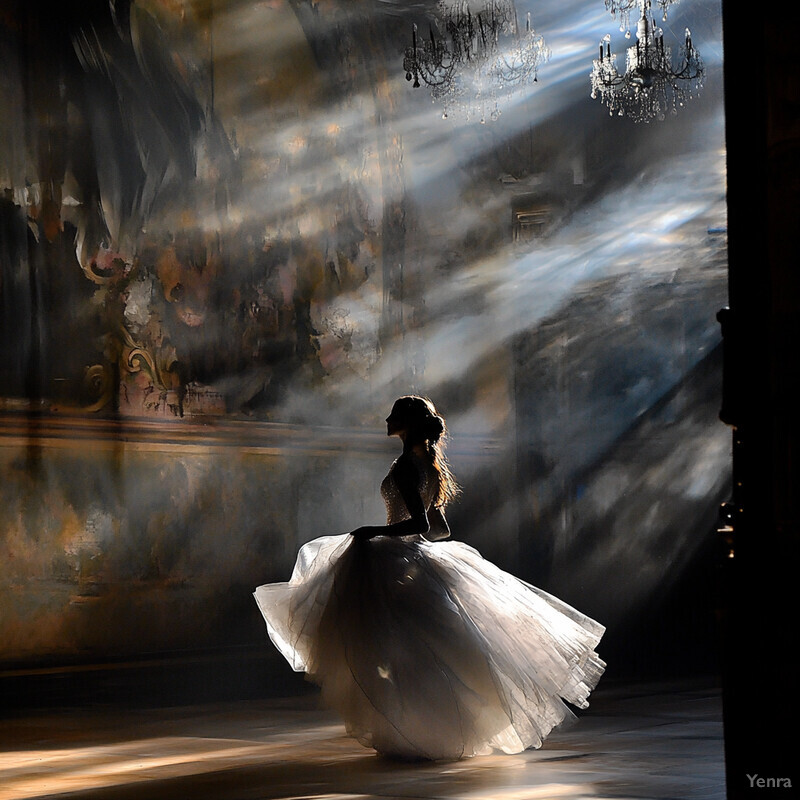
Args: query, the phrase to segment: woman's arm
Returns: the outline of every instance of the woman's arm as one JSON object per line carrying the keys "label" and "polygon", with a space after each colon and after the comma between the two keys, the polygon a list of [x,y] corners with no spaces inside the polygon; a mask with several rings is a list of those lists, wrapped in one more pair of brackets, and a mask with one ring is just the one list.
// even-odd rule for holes
{"label": "woman's arm", "polygon": [[444,514],[441,508],[434,506],[428,510],[429,527],[429,531],[425,532],[425,538],[430,541],[440,541],[449,538],[450,534],[450,530]]}
{"label": "woman's arm", "polygon": [[355,538],[368,539],[378,535],[390,536],[404,536],[428,533],[430,529],[429,519],[422,499],[419,492],[419,474],[416,468],[410,460],[401,456],[393,466],[393,478],[410,515],[408,519],[399,522],[381,526],[365,526],[357,529],[351,533]]}

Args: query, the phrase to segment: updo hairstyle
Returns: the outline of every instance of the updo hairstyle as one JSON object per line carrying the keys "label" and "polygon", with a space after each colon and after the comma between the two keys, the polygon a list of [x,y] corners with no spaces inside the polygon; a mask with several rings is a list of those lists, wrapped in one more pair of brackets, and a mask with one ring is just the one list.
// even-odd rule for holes
{"label": "updo hairstyle", "polygon": [[434,405],[429,399],[414,395],[400,397],[395,404],[395,409],[402,414],[410,439],[424,442],[426,449],[439,476],[439,485],[434,505],[442,508],[458,494],[459,489],[453,477],[444,454],[444,447],[447,431],[445,420],[437,411]]}

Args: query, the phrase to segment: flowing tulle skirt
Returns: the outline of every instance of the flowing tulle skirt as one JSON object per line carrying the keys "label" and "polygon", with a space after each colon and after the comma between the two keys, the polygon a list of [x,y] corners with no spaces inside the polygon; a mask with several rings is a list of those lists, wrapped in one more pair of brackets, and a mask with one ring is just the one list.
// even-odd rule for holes
{"label": "flowing tulle skirt", "polygon": [[321,687],[324,701],[342,715],[349,734],[382,753],[409,758],[456,759],[497,749],[511,754],[540,745],[551,729],[572,715],[564,700],[582,709],[606,666],[594,650],[605,628],[554,597],[502,571],[469,546],[456,541],[432,542],[384,537],[359,542],[347,534],[316,539],[301,548],[290,582],[260,586],[254,594],[273,642],[296,671],[303,671]]}

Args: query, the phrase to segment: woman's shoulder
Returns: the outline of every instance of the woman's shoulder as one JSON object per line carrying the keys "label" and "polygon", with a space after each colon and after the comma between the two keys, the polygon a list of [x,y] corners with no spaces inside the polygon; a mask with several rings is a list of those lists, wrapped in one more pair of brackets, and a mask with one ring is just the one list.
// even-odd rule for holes
{"label": "woman's shoulder", "polygon": [[386,477],[386,479],[397,485],[402,484],[406,484],[410,482],[415,483],[419,482],[420,473],[418,467],[408,455],[404,453],[397,458],[392,464]]}
{"label": "woman's shoulder", "polygon": [[401,479],[412,480],[416,482],[423,481],[433,467],[430,460],[414,452],[404,452],[395,460],[390,470],[396,479]]}

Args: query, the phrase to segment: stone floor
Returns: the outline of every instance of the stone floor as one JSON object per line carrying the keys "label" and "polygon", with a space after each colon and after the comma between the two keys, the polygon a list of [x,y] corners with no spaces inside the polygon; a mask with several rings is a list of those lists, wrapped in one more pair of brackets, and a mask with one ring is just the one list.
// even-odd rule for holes
{"label": "stone floor", "polygon": [[693,800],[725,798],[720,694],[712,679],[670,683],[602,685],[577,723],[550,736],[542,749],[512,756],[496,754],[455,763],[398,763],[377,756],[346,737],[337,719],[319,708],[316,695],[157,708],[100,706],[15,711],[0,723],[0,800],[29,800],[33,798],[183,800],[329,800],[439,798],[443,800],[539,800],[605,798]]}

